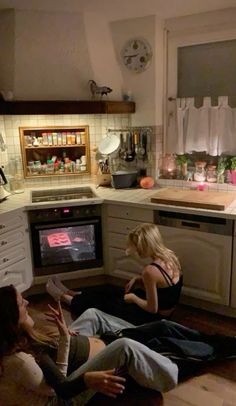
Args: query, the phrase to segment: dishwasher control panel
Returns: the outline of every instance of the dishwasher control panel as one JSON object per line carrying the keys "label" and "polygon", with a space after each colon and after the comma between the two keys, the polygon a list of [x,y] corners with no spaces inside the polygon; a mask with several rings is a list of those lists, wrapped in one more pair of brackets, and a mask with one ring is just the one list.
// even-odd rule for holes
{"label": "dishwasher control panel", "polygon": [[217,234],[228,235],[233,236],[233,220],[217,217],[212,217],[200,215],[191,214],[187,213],[179,213],[159,210],[154,212],[154,220],[155,224],[160,225],[171,227],[180,228],[190,229],[198,231]]}

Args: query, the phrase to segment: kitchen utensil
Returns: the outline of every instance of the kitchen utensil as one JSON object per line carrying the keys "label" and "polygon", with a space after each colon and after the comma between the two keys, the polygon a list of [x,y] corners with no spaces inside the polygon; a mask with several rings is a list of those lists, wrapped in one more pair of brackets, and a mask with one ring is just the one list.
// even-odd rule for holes
{"label": "kitchen utensil", "polygon": [[4,199],[10,195],[10,193],[6,191],[3,185],[6,185],[7,184],[7,180],[5,176],[4,172],[2,168],[0,168],[0,201],[4,200]]}
{"label": "kitchen utensil", "polygon": [[130,131],[128,134],[127,132],[127,152],[125,160],[129,162],[129,161],[133,161],[135,156],[134,146],[133,141],[133,135]]}
{"label": "kitchen utensil", "polygon": [[120,145],[119,156],[121,159],[125,159],[126,157],[126,147],[124,139],[124,137],[123,133],[120,133]]}
{"label": "kitchen utensil", "polygon": [[120,138],[113,134],[110,134],[102,140],[98,146],[98,149],[101,154],[106,155],[113,153],[119,148],[120,144]]}
{"label": "kitchen utensil", "polygon": [[175,188],[164,188],[151,197],[151,202],[153,203],[173,205],[178,206],[193,207],[206,209],[217,210],[225,210],[236,198],[236,192],[211,192],[195,190],[186,190]]}
{"label": "kitchen utensil", "polygon": [[116,189],[126,188],[130,188],[134,186],[136,186],[138,172],[136,171],[117,171],[112,174],[112,186]]}

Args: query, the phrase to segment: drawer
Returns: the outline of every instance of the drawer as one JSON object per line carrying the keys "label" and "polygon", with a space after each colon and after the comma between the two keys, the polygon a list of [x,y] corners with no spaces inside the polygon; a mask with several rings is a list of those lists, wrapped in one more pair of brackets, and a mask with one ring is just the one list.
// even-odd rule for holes
{"label": "drawer", "polygon": [[22,243],[24,240],[25,236],[25,232],[24,227],[21,227],[21,229],[19,229],[13,233],[13,232],[8,233],[4,233],[4,234],[0,236],[0,256],[2,257],[7,250],[22,244]]}
{"label": "drawer", "polygon": [[127,238],[122,234],[115,233],[111,232],[109,232],[108,239],[108,243],[110,247],[114,247],[119,248],[125,250],[126,250],[127,246]]}
{"label": "drawer", "polygon": [[153,211],[151,210],[134,207],[127,206],[121,205],[108,205],[108,216],[114,217],[116,218],[120,218],[132,220],[136,220],[139,222],[148,222],[153,223]]}
{"label": "drawer", "polygon": [[12,250],[5,251],[0,257],[0,270],[4,269],[8,266],[13,265],[11,264],[16,264],[20,261],[26,258],[26,254],[25,249],[23,246],[15,248]]}
{"label": "drawer", "polygon": [[26,268],[27,270],[27,264],[26,260],[21,260],[23,261],[19,261],[16,265],[9,266],[2,270],[0,268],[0,287],[12,284],[16,287],[19,292],[22,292],[28,288],[27,281]]}
{"label": "drawer", "polygon": [[14,215],[14,213],[6,213],[8,214],[4,214],[4,220],[2,215],[1,217],[0,220],[0,236],[10,231],[14,231],[19,227],[24,225],[24,219],[23,215],[17,214],[19,215]]}
{"label": "drawer", "polygon": [[110,217],[109,219],[108,226],[108,231],[111,232],[118,233],[126,235],[137,226],[140,224],[140,221],[127,220],[119,218],[114,218]]}

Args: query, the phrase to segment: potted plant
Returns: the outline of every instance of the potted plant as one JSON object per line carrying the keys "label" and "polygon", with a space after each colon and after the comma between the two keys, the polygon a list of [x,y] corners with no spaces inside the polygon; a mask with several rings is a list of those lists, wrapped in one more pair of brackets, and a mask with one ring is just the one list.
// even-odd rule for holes
{"label": "potted plant", "polygon": [[177,155],[176,157],[176,161],[179,173],[180,171],[183,178],[187,175],[187,165],[189,161],[189,160],[186,155],[182,154],[184,155]]}
{"label": "potted plant", "polygon": [[221,156],[218,161],[217,168],[217,183],[224,183],[225,179],[225,170],[227,169],[228,165],[228,159],[227,157],[223,157]]}
{"label": "potted plant", "polygon": [[235,156],[230,159],[231,161],[231,180],[232,184],[236,185],[236,156]]}

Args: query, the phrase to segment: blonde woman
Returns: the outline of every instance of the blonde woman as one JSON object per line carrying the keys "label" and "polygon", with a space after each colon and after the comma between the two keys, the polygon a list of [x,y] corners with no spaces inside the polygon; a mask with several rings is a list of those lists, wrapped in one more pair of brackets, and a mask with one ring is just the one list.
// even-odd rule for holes
{"label": "blonde woman", "polygon": [[164,318],[169,318],[178,302],[182,286],[182,277],[180,263],[174,252],[167,248],[163,242],[157,225],[147,223],[143,223],[130,232],[128,236],[128,246],[127,253],[130,255],[138,255],[141,259],[150,258],[150,264],[145,266],[141,275],[133,278],[125,285],[125,294],[116,287],[110,285],[92,292],[85,290],[81,296],[77,292],[68,290],[56,276],[50,279],[47,284],[47,291],[53,296],[55,300],[61,300],[68,304],[73,315],[78,316],[91,307],[95,307],[103,311],[123,319],[133,324],[138,325]]}
{"label": "blonde woman", "polygon": [[[124,299],[126,303],[133,304],[137,306],[141,310],[148,313],[150,316],[145,317],[145,313],[139,314],[140,322],[144,322],[152,319],[151,314],[155,319],[160,318],[169,318],[178,302],[181,291],[183,279],[181,272],[181,267],[178,259],[174,252],[167,248],[164,244],[158,228],[156,224],[143,223],[130,232],[128,236],[128,244],[127,255],[136,255],[143,259],[150,258],[151,263],[144,267],[142,274],[131,279],[126,285]],[[137,284],[141,285],[139,289],[134,289]]]}

